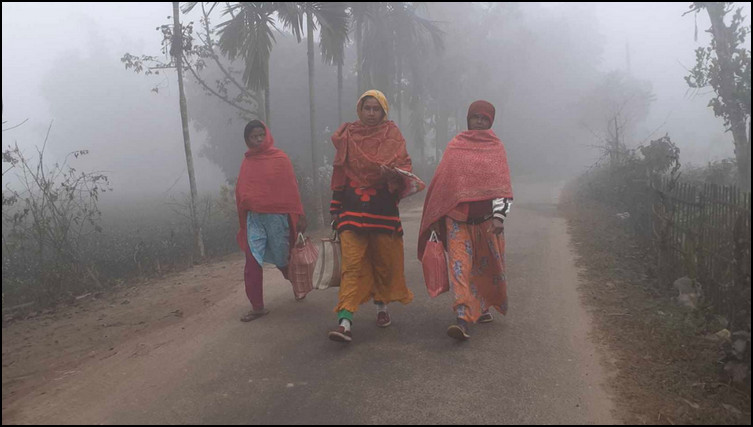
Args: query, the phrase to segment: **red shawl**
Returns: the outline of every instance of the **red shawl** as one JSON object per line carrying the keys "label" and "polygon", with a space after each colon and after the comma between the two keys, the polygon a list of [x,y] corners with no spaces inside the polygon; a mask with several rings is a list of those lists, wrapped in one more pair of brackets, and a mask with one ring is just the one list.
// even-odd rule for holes
{"label": "red shawl", "polygon": [[237,235],[237,242],[244,251],[248,250],[246,223],[247,212],[289,214],[291,224],[291,239],[295,240],[298,218],[304,214],[296,178],[291,161],[283,151],[273,147],[274,140],[269,130],[265,125],[266,137],[261,146],[247,151],[243,160],[236,185],[236,200],[240,229]]}
{"label": "red shawl", "polygon": [[446,215],[460,203],[513,197],[505,148],[493,131],[489,130],[476,130],[461,132],[449,143],[429,187],[425,200],[419,235],[418,250],[418,260],[422,259],[424,248],[430,234],[429,227]]}
{"label": "red shawl", "polygon": [[378,186],[386,182],[382,175],[380,165],[399,168],[408,172],[412,171],[411,161],[406,148],[406,143],[400,131],[393,121],[385,121],[375,126],[367,126],[359,121],[342,124],[338,130],[334,133],[331,139],[337,151],[334,161],[334,167],[331,185],[332,190],[341,189],[346,183],[346,178],[356,182],[361,186],[368,187]]}

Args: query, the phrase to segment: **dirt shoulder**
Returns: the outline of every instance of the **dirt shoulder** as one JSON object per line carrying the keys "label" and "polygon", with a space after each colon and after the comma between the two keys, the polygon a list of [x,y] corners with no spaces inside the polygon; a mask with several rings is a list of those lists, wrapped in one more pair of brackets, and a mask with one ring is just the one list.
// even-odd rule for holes
{"label": "dirt shoulder", "polygon": [[619,417],[628,424],[751,424],[751,402],[749,394],[723,381],[720,344],[712,335],[723,327],[715,324],[711,315],[681,307],[672,300],[671,286],[659,287],[647,273],[647,266],[652,264],[643,248],[639,247],[616,212],[595,202],[583,201],[573,202],[572,192],[566,188],[560,202],[560,211],[567,219],[579,266],[582,270],[582,299],[592,314],[596,328],[594,339],[608,347],[613,356],[614,373],[610,382],[616,393],[615,400]]}
{"label": "dirt shoulder", "polygon": [[177,323],[180,319],[200,313],[225,297],[242,284],[243,254],[238,253],[221,258],[215,262],[196,266],[191,269],[157,278],[136,280],[103,293],[95,293],[72,304],[26,314],[23,320],[3,321],[2,344],[2,400],[4,413],[7,405],[31,393],[41,384],[59,380],[76,371],[78,367],[92,360],[102,360],[117,354],[122,343]]}
{"label": "dirt shoulder", "polygon": [[[158,277],[135,279],[105,291],[92,293],[70,304],[62,304],[45,310],[4,313],[2,328],[2,396],[3,420],[9,406],[20,399],[39,392],[40,387],[61,380],[80,371],[87,363],[107,359],[132,347],[127,344],[204,312],[243,286],[244,255],[238,252],[193,267],[187,270]],[[422,205],[422,198],[410,198],[400,205],[405,211]],[[327,237],[331,231],[320,229],[307,233],[311,238]]]}

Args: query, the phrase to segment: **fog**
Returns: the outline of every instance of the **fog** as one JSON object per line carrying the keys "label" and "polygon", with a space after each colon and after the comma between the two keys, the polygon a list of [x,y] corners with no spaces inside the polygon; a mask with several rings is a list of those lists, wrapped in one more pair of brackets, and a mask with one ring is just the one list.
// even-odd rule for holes
{"label": "fog", "polygon": [[[486,98],[498,108],[494,129],[506,144],[514,178],[535,181],[562,180],[582,172],[602,155],[595,145],[602,144],[606,125],[588,109],[594,105],[588,100],[608,73],[617,71],[649,88],[654,98],[645,111],[637,112],[626,142],[631,148],[667,133],[680,148],[683,163],[703,163],[733,156],[732,138],[707,105],[711,90],[691,91],[683,78],[695,62],[695,48],[709,44],[707,15],[684,14],[690,3],[487,4],[434,4],[421,12],[445,31],[444,52],[426,52],[425,92],[416,105],[403,98],[401,127],[416,164],[427,163],[420,172],[430,173],[435,156],[458,129],[465,129],[464,115],[471,101]],[[174,70],[166,70],[156,77],[127,71],[120,60],[124,53],[160,56],[161,33],[154,28],[167,23],[172,12],[171,3],[84,4],[3,3],[2,76],[4,130],[28,120],[16,128],[3,132],[3,148],[16,143],[29,155],[41,144],[52,121],[46,152],[47,161],[58,161],[72,150],[87,149],[89,154],[72,162],[77,169],[105,171],[109,177],[117,200],[137,196],[164,198],[189,191]],[[278,146],[288,152],[299,170],[311,174],[306,43],[298,43],[292,35],[276,33],[277,42],[272,49],[270,66],[271,126]],[[246,119],[217,99],[208,95],[186,73],[187,97],[199,192],[215,194],[226,180],[233,180],[245,148],[241,136]],[[316,74],[317,138],[324,156],[331,156],[330,134],[337,126],[337,84],[335,67],[322,64],[317,43]],[[353,37],[346,51],[343,87],[343,120],[353,120],[357,94],[355,71]],[[432,127],[432,113],[449,116],[447,136]],[[424,133],[415,131],[410,119],[420,107],[424,113]],[[396,102],[389,88],[375,87],[386,93],[392,105],[391,118],[398,121]],[[200,11],[196,9],[181,17],[183,22],[195,21],[197,32]],[[739,3],[743,8],[749,26],[750,3]],[[225,20],[215,11],[213,25]],[[697,22],[698,40],[693,40]],[[2,184],[12,184],[8,175]]]}

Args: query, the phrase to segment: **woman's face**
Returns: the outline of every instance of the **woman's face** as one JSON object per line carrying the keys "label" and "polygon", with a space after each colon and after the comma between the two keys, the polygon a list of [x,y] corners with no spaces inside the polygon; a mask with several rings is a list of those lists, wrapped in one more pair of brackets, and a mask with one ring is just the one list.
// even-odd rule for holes
{"label": "woman's face", "polygon": [[491,128],[491,122],[487,116],[477,113],[472,115],[468,120],[468,130],[487,130]]}
{"label": "woman's face", "polygon": [[248,147],[252,149],[260,147],[264,140],[266,136],[266,132],[264,128],[258,127],[254,127],[248,136],[246,143]]}
{"label": "woman's face", "polygon": [[367,97],[363,102],[361,114],[363,123],[369,126],[374,126],[380,123],[384,116],[384,111],[379,103],[375,98],[371,97]]}

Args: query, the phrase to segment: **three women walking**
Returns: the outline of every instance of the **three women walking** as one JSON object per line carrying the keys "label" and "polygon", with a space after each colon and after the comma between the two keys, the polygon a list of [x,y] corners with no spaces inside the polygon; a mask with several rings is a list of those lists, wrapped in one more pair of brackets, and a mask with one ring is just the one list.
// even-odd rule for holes
{"label": "three women walking", "polygon": [[[403,171],[411,173],[412,165],[403,136],[394,122],[388,119],[389,105],[381,91],[371,90],[364,93],[357,102],[358,121],[342,124],[331,138],[336,150],[331,186],[333,193],[330,210],[333,228],[339,233],[341,245],[341,282],[335,311],[339,325],[327,334],[333,341],[352,342],[353,317],[361,305],[373,300],[376,307],[376,325],[385,328],[393,323],[386,306],[392,302],[411,303],[413,294],[406,285],[404,266],[403,229],[398,206],[405,184]],[[460,132],[448,145],[427,191],[419,233],[418,256],[420,261],[430,235],[435,232],[446,249],[449,279],[456,321],[446,332],[460,341],[470,338],[470,324],[492,322],[491,307],[505,315],[508,305],[505,260],[504,222],[513,200],[509,168],[504,146],[491,128],[495,117],[495,108],[487,101],[476,101],[470,105],[467,116],[468,131]],[[264,124],[255,119],[246,126],[244,137],[248,147],[237,182],[236,195],[240,227],[237,241],[246,254],[245,280],[246,292],[253,309],[240,320],[250,321],[269,313],[264,307],[262,287],[262,262],[274,263],[286,278],[290,247],[299,231],[305,230],[305,219],[292,164],[285,153],[273,147],[274,139]]]}

